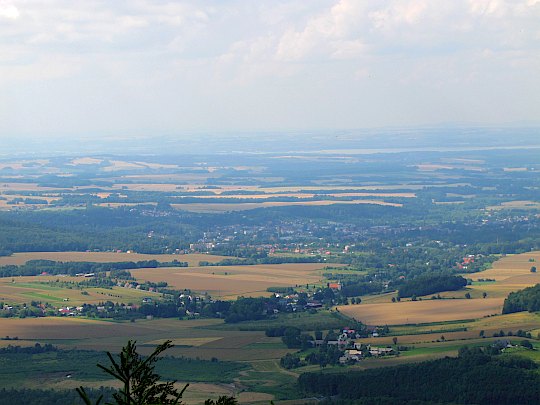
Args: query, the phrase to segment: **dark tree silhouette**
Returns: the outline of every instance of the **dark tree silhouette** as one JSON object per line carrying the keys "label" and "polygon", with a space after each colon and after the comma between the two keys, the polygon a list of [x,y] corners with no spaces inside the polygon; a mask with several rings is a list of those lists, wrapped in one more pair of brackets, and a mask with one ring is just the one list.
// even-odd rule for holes
{"label": "dark tree silhouette", "polygon": [[[122,348],[118,363],[111,353],[107,352],[111,365],[107,367],[100,364],[96,365],[110,375],[123,383],[123,388],[113,394],[114,402],[103,405],[177,405],[182,404],[181,398],[189,385],[188,383],[179,391],[174,385],[177,381],[165,382],[160,382],[160,377],[155,371],[155,363],[161,358],[157,357],[164,351],[172,347],[172,342],[168,340],[157,347],[151,355],[145,358],[138,354],[135,341],[129,340],[126,346]],[[232,397],[222,396],[217,401],[207,400],[205,405],[234,405],[238,402]],[[76,389],[86,405],[101,405],[104,397],[99,397],[97,401],[93,403],[82,386]]]}

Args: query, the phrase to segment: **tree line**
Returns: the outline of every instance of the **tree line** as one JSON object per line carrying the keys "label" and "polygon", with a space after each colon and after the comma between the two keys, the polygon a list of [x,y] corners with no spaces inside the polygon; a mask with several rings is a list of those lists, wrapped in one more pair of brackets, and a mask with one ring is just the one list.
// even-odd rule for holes
{"label": "tree line", "polygon": [[145,268],[172,267],[187,267],[188,263],[175,260],[168,262],[159,262],[156,260],[148,260],[133,262],[133,261],[105,263],[87,262],[64,262],[48,260],[30,260],[22,265],[8,265],[0,267],[0,277],[33,276],[45,273],[53,275],[64,274],[73,276],[82,273],[102,273],[112,271]]}
{"label": "tree line", "polygon": [[502,312],[504,314],[525,311],[533,312],[540,311],[540,284],[536,284],[535,286],[525,288],[525,289],[510,293],[508,297],[505,299]]}

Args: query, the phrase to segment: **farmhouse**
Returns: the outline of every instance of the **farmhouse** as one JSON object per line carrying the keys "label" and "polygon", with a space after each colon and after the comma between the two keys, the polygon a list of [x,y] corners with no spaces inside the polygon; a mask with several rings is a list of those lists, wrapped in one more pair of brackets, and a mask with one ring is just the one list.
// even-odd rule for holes
{"label": "farmhouse", "polygon": [[369,352],[372,356],[376,357],[388,355],[395,354],[394,350],[395,349],[391,348],[373,347],[369,346]]}
{"label": "farmhouse", "polygon": [[320,347],[324,345],[325,341],[322,339],[314,339],[316,340],[311,340],[310,343],[315,347]]}
{"label": "farmhouse", "polygon": [[339,363],[344,364],[353,361],[353,362],[357,362],[361,360],[363,357],[362,351],[354,349],[348,349],[350,350],[345,350],[344,355],[339,358]]}

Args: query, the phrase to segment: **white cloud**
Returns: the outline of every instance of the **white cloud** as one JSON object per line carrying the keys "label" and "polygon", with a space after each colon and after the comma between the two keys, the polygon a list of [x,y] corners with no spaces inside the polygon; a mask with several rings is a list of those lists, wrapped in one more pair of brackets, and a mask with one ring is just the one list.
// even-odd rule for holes
{"label": "white cloud", "polygon": [[4,1],[3,1],[1,2],[0,3],[0,18],[15,20],[20,16],[20,13],[17,7],[14,5]]}
{"label": "white cloud", "polygon": [[[38,0],[12,1],[0,0],[0,104],[11,105],[9,94],[37,94],[29,105],[46,111],[50,100],[55,99],[59,107],[71,94],[85,96],[84,105],[93,111],[101,111],[98,99],[121,100],[127,112],[132,104],[136,119],[144,128],[170,121],[170,127],[218,125],[222,118],[230,125],[242,126],[242,111],[259,125],[314,126],[340,118],[343,125],[361,125],[371,119],[396,121],[449,120],[444,117],[443,100],[473,99],[487,111],[495,101],[501,106],[509,99],[534,119],[533,106],[540,104],[540,24],[540,0],[373,0],[262,0],[258,1],[180,0],[126,0],[104,1]],[[111,113],[102,125],[117,125],[132,118],[119,109],[117,121]],[[195,106],[211,106],[214,115],[195,112]],[[65,108],[76,109],[77,101],[75,97]],[[234,105],[237,118],[227,116]],[[502,89],[495,98],[491,89]],[[504,111],[492,116],[502,119]],[[156,115],[141,113],[145,108]],[[435,106],[438,114],[428,114]],[[87,125],[97,125],[94,118]]]}

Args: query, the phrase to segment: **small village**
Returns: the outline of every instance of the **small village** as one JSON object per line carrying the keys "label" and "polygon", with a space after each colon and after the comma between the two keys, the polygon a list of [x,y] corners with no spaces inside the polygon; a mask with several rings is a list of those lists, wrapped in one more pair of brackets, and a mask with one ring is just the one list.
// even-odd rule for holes
{"label": "small village", "polygon": [[[337,340],[329,340],[325,342],[324,340],[314,340],[312,344],[316,347],[319,347],[324,344],[335,346],[345,353],[339,359],[339,364],[352,364],[360,361],[368,357],[378,357],[395,355],[399,355],[399,349],[392,347],[378,347],[370,344],[358,343],[354,340],[364,337],[349,327],[345,327],[342,331]],[[373,329],[369,336],[376,338],[380,336],[376,329]]]}

